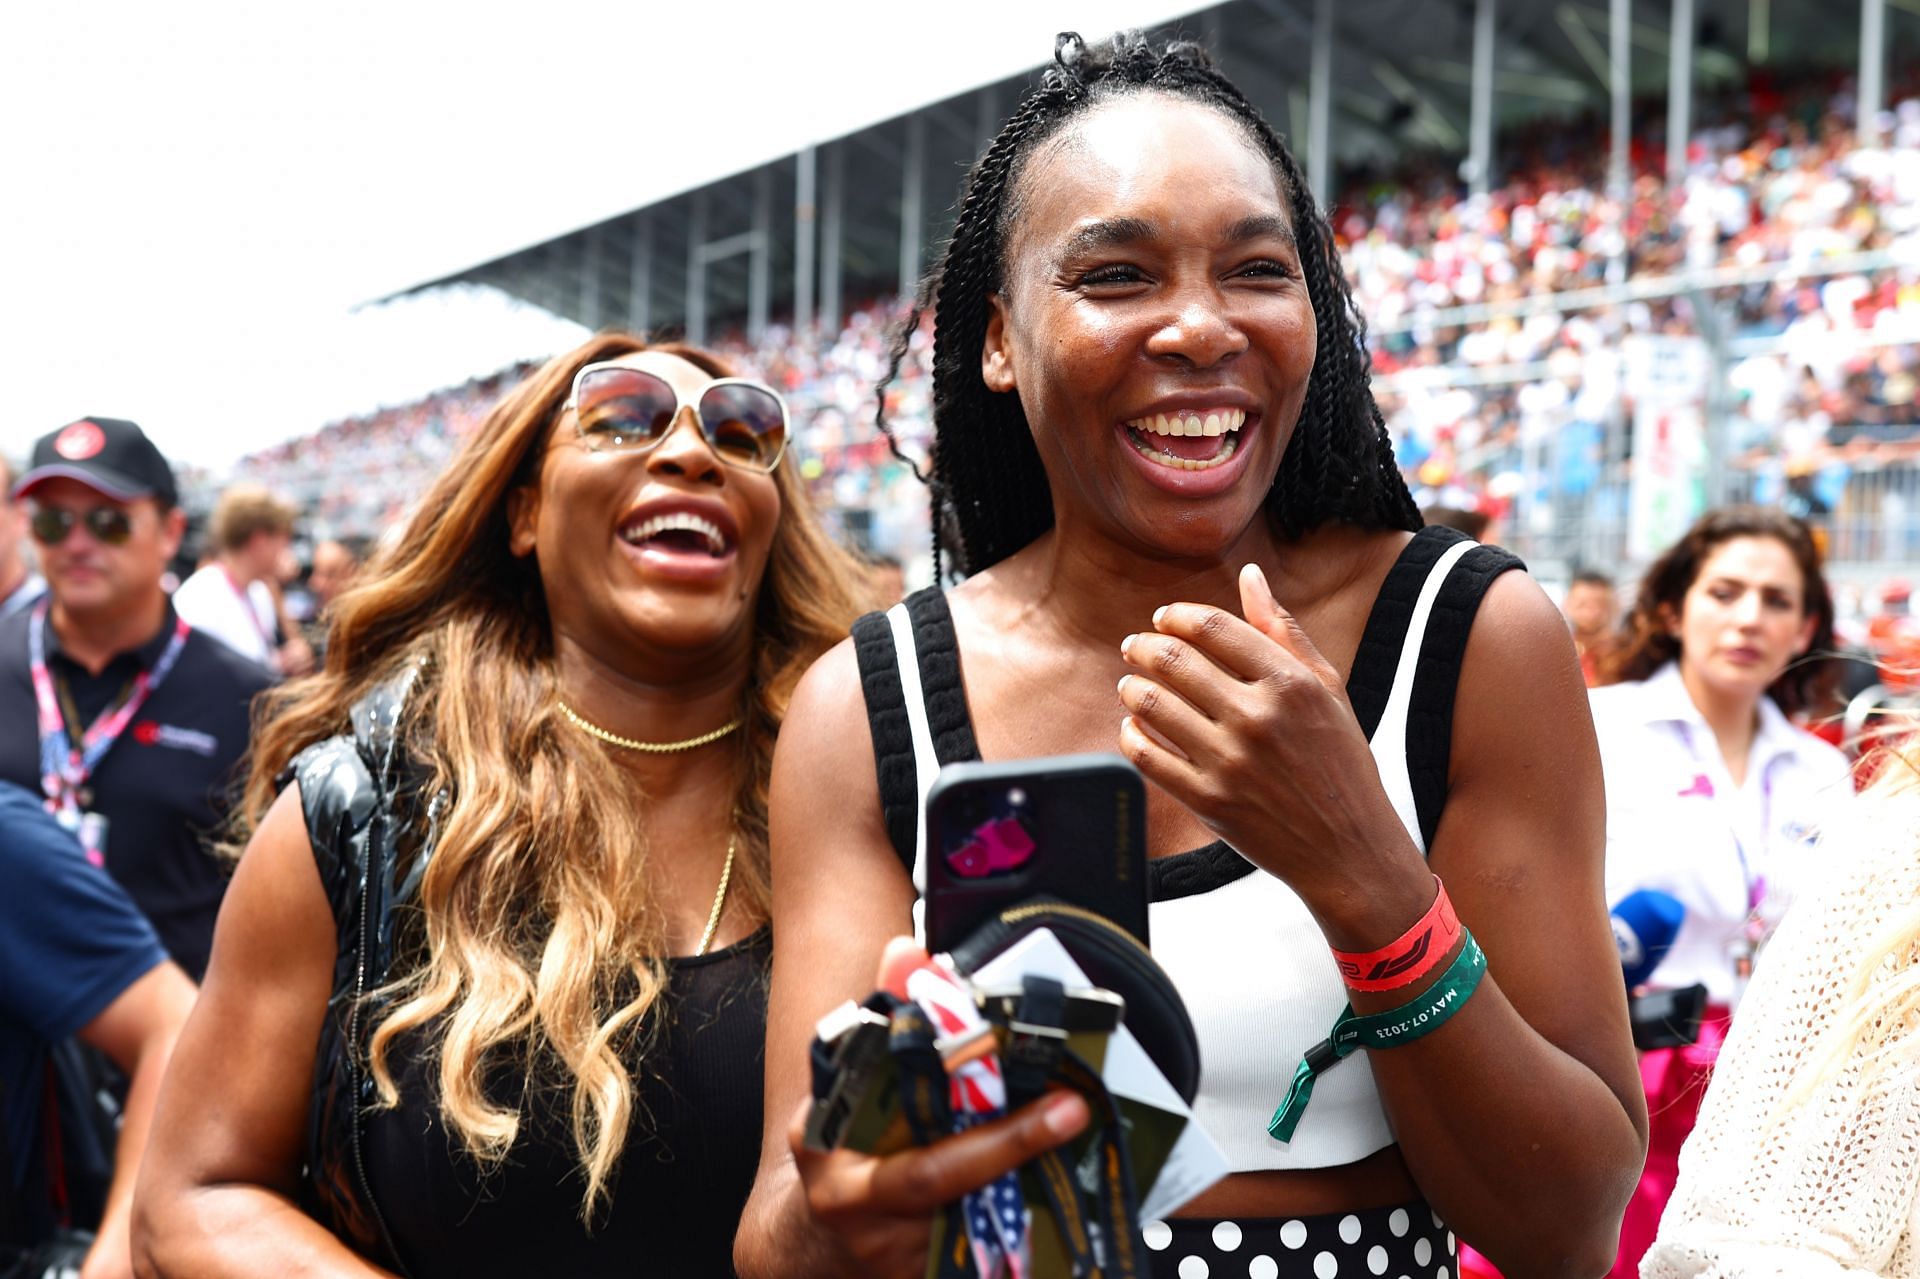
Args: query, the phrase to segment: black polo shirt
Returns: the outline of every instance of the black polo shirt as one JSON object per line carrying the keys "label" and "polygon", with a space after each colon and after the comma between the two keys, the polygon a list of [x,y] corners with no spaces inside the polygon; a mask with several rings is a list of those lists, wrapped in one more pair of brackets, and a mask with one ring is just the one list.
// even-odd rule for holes
{"label": "black polo shirt", "polygon": [[[193,632],[167,678],[154,691],[89,779],[87,808],[107,818],[106,868],[147,916],[170,954],[197,982],[204,973],[229,869],[211,850],[212,839],[243,782],[251,699],[273,681],[270,672],[208,635]],[[0,620],[0,778],[41,794],[37,705],[32,685],[28,611]],[[115,704],[137,673],[156,663],[175,630],[176,618],[170,604],[160,630],[142,647],[116,655],[97,676],[63,654],[51,623],[46,628],[49,668],[56,678],[64,680],[82,724],[67,726],[73,735]]]}

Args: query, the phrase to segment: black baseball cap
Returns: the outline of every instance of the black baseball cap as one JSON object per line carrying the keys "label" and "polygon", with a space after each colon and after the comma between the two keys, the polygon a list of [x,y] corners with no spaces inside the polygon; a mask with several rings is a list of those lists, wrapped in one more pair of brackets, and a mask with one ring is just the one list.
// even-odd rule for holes
{"label": "black baseball cap", "polygon": [[178,491],[171,466],[138,425],[128,420],[87,416],[36,440],[27,469],[13,488],[14,498],[24,497],[41,482],[59,477],[76,480],[121,503],[151,497],[168,507],[178,504]]}

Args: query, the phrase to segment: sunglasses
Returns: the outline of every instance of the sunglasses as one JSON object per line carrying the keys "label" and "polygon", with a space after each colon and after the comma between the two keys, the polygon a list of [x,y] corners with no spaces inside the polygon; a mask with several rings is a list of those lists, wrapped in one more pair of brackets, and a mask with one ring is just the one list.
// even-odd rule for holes
{"label": "sunglasses", "polygon": [[[681,408],[688,404],[671,384],[656,374],[624,364],[598,363],[585,366],[575,375],[571,394],[560,410],[574,409],[579,438],[592,451],[644,453],[659,445],[671,431]],[[735,467],[770,473],[779,462],[786,446],[789,419],[785,400],[769,386],[749,379],[723,378],[709,383],[692,406],[703,438],[717,457]]]}
{"label": "sunglasses", "polygon": [[47,546],[55,546],[65,541],[76,525],[84,523],[91,536],[100,543],[112,546],[124,545],[132,534],[132,518],[125,509],[109,506],[98,506],[79,512],[59,507],[42,506],[32,509],[29,521],[30,533],[38,543]]}

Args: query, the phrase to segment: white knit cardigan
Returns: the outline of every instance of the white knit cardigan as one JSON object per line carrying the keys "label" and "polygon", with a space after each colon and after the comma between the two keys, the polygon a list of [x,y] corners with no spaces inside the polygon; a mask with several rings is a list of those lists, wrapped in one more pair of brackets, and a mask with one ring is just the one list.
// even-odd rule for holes
{"label": "white knit cardigan", "polygon": [[[1821,840],[1825,882],[1807,889],[1765,951],[1720,1057],[1697,1124],[1680,1156],[1678,1185],[1662,1220],[1657,1242],[1641,1264],[1642,1279],[1755,1279],[1759,1277],[1920,1279],[1920,1064],[1920,1029],[1909,1016],[1902,1025],[1874,1025],[1850,1054],[1832,1066],[1800,1106],[1786,1106],[1802,1065],[1826,1051],[1825,1033],[1841,1017],[1844,996],[1877,937],[1920,902],[1920,794],[1909,793],[1853,806]],[[1874,975],[1874,990],[1920,961],[1920,947],[1909,943],[1885,958]],[[1866,1078],[1867,1054],[1892,1042],[1898,1053],[1875,1082]]]}

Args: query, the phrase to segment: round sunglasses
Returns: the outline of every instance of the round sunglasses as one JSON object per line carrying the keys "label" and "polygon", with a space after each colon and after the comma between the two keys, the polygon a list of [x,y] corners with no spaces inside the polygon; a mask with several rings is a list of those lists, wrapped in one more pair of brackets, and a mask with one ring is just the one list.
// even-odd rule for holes
{"label": "round sunglasses", "polygon": [[[624,364],[596,363],[580,368],[561,410],[573,409],[579,438],[590,451],[645,453],[664,441],[685,403],[676,389],[659,375]],[[750,471],[771,472],[778,465],[786,446],[789,420],[785,400],[767,384],[743,378],[722,378],[705,385],[693,407],[697,425],[711,450],[724,462]]]}
{"label": "round sunglasses", "polygon": [[97,506],[78,512],[62,507],[35,506],[30,513],[29,530],[36,542],[46,546],[55,546],[65,541],[75,527],[83,523],[92,537],[100,543],[111,546],[125,545],[132,533],[132,518],[126,510],[111,506]]}

